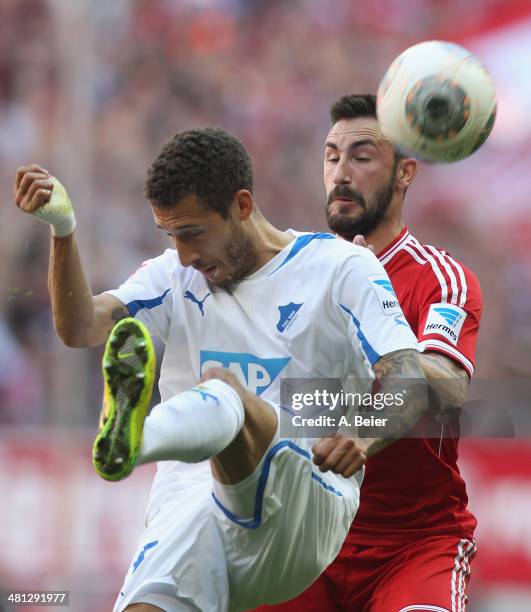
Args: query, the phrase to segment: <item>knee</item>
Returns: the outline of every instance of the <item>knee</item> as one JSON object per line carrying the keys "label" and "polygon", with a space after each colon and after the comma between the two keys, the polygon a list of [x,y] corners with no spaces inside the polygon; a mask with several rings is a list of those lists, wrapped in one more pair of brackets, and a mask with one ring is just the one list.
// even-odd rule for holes
{"label": "knee", "polygon": [[243,399],[246,391],[234,373],[225,368],[219,367],[212,367],[205,371],[200,380],[200,382],[205,382],[212,379],[217,379],[224,382],[237,391],[241,398]]}

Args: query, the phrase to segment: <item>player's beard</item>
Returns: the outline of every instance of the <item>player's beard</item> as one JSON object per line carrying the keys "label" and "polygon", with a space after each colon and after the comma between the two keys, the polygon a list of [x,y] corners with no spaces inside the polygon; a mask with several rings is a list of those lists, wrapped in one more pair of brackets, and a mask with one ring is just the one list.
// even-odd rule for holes
{"label": "player's beard", "polygon": [[[375,230],[385,217],[389,209],[392,200],[397,167],[395,162],[390,178],[385,185],[378,190],[367,200],[357,191],[345,185],[337,185],[328,196],[326,208],[326,216],[328,225],[331,230],[351,243],[356,234],[366,236]],[[362,207],[362,212],[353,217],[348,214],[334,213],[330,212],[330,204],[336,199],[341,197],[351,199]]]}
{"label": "player's beard", "polygon": [[216,286],[231,291],[236,284],[251,273],[257,266],[259,258],[258,252],[253,242],[243,229],[231,221],[233,228],[231,237],[222,256],[223,266],[228,271],[227,275],[218,282],[215,283]]}

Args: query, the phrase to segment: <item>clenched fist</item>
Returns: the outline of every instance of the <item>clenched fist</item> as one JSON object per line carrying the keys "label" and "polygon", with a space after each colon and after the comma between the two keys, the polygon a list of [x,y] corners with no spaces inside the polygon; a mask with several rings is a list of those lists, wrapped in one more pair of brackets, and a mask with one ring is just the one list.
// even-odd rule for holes
{"label": "clenched fist", "polygon": [[23,211],[34,216],[51,226],[53,234],[58,237],[69,236],[74,230],[76,223],[74,211],[68,195],[61,183],[46,170],[37,164],[26,166],[20,167],[17,171],[14,191],[15,203]]}
{"label": "clenched fist", "polygon": [[340,435],[336,435],[331,437],[323,438],[313,445],[312,450],[314,455],[313,460],[323,473],[330,470],[347,478],[351,476],[363,467],[367,459],[365,445],[362,440],[346,437]]}

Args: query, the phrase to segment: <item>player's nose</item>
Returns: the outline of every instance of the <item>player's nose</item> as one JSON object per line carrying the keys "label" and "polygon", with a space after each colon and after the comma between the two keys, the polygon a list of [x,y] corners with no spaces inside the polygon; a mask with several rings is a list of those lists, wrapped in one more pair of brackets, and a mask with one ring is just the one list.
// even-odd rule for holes
{"label": "player's nose", "polygon": [[341,160],[336,164],[333,180],[335,185],[346,184],[350,184],[352,181],[352,179],[349,172],[348,165],[345,161]]}
{"label": "player's nose", "polygon": [[201,258],[201,254],[193,247],[177,242],[175,244],[180,263],[183,267],[187,267],[198,263]]}

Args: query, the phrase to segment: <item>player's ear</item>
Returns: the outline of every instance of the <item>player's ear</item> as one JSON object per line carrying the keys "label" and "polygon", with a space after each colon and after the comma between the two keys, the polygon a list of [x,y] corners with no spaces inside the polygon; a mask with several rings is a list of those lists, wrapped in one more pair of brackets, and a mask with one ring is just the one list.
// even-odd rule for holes
{"label": "player's ear", "polygon": [[235,194],[234,205],[234,213],[237,219],[241,222],[246,221],[250,216],[254,208],[254,202],[252,194],[248,190],[242,189]]}
{"label": "player's ear", "polygon": [[416,174],[418,167],[418,161],[414,158],[403,158],[398,161],[396,176],[396,185],[403,189],[407,189],[413,180]]}

